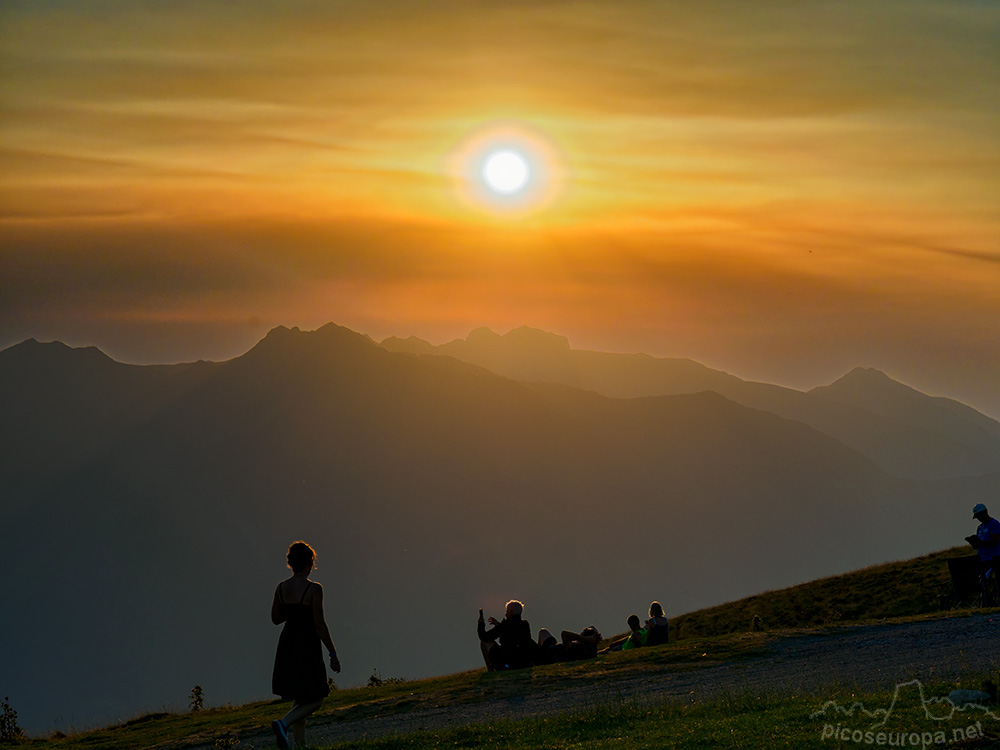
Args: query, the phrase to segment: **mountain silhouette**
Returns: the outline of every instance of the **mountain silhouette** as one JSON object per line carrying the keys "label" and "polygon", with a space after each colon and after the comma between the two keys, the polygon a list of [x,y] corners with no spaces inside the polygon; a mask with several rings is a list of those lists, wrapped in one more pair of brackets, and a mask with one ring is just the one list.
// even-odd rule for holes
{"label": "mountain silhouette", "polygon": [[[243,356],[224,362],[140,368],[115,362],[95,350],[26,342],[0,353],[0,394],[5,460],[0,466],[4,522],[0,527],[0,563],[11,581],[37,582],[0,604],[9,644],[4,673],[17,689],[22,727],[44,731],[124,718],[151,707],[183,707],[193,684],[203,685],[208,705],[267,697],[276,633],[267,615],[275,583],[287,574],[283,554],[291,541],[304,537],[318,549],[317,579],[327,588],[327,615],[344,664],[343,685],[361,684],[376,666],[383,675],[420,677],[480,666],[474,631],[478,607],[497,615],[505,600],[518,597],[533,628],[620,630],[625,616],[658,598],[671,615],[793,583],[948,546],[968,533],[968,506],[1000,489],[1000,474],[923,483],[891,476],[856,450],[806,424],[749,407],[713,392],[622,399],[564,385],[515,380],[451,356],[393,352],[362,335],[331,324],[313,332],[278,327]],[[546,352],[563,347],[547,338]]]}
{"label": "mountain silhouette", "polygon": [[880,371],[870,368],[856,368],[833,384],[813,389],[810,393],[844,404],[864,409],[920,430],[944,436],[958,444],[969,446],[990,457],[1000,451],[1000,423],[963,404],[950,399],[930,397],[892,379]]}
{"label": "mountain silhouette", "polygon": [[840,440],[875,461],[888,473],[905,478],[930,479],[983,475],[1000,471],[1000,423],[950,399],[930,397],[895,381],[876,370],[858,368],[830,386],[816,388],[806,393],[769,384],[749,382],[688,360],[573,350],[565,338],[529,328],[518,328],[503,336],[478,328],[467,338],[435,347],[416,338],[384,340],[381,345],[391,351],[452,356],[518,380],[560,383],[618,398],[667,395],[713,391],[741,404],[801,422]]}

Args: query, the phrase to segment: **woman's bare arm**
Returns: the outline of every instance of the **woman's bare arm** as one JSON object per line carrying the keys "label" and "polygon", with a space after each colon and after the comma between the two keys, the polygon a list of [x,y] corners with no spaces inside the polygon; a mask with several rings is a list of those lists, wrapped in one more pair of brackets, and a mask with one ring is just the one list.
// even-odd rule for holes
{"label": "woman's bare arm", "polygon": [[340,664],[330,632],[325,620],[323,605],[323,590],[321,584],[315,583],[312,595],[312,607],[314,623],[318,635],[320,639],[327,648],[330,655],[330,660],[331,668],[338,673],[340,670]]}
{"label": "woman's bare arm", "polygon": [[280,592],[280,583],[275,590],[271,611],[271,615],[272,623],[276,625],[285,621],[285,617],[281,603]]}

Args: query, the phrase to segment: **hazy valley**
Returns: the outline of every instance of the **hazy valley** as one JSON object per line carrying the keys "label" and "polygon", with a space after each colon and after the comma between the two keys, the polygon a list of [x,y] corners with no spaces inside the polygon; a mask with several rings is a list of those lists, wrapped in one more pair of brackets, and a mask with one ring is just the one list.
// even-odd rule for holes
{"label": "hazy valley", "polygon": [[184,703],[192,685],[201,684],[209,704],[268,696],[276,630],[267,619],[273,585],[285,575],[283,551],[291,540],[305,537],[319,550],[317,578],[328,590],[328,618],[344,662],[343,685],[361,684],[376,666],[383,675],[424,676],[479,666],[474,630],[478,607],[497,615],[507,597],[521,598],[533,628],[622,630],[625,616],[658,598],[672,615],[768,589],[952,546],[970,532],[969,508],[1000,491],[1000,424],[954,401],[926,396],[873,371],[857,370],[829,386],[805,393],[741,380],[688,361],[574,351],[559,337],[522,328],[503,337],[483,331],[439,348],[417,340],[381,342],[332,325],[313,332],[276,328],[250,352],[229,362],[147,367],[118,364],[97,351],[29,341],[0,353],[0,485],[3,495],[0,561],[18,593],[0,604],[7,643],[18,644],[4,656],[4,693],[14,697],[28,731],[95,723]]}

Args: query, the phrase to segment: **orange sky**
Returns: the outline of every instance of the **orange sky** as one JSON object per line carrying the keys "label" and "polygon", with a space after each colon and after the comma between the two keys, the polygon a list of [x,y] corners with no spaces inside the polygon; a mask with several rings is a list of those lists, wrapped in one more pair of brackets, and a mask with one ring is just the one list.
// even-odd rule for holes
{"label": "orange sky", "polygon": [[[5,1],[0,24],[0,348],[32,336],[98,346],[119,359],[138,362],[228,358],[245,350],[275,324],[315,327],[331,320],[376,337],[417,335],[439,343],[485,324],[500,332],[525,324],[565,334],[575,347],[690,357],[738,375],[804,387],[826,383],[857,365],[873,366],[930,393],[953,396],[1000,417],[1000,14],[996,3],[911,0],[841,3],[536,0],[532,2],[151,2]],[[510,212],[485,199],[467,177],[470,153],[498,133],[529,143],[546,177],[533,203]]]}

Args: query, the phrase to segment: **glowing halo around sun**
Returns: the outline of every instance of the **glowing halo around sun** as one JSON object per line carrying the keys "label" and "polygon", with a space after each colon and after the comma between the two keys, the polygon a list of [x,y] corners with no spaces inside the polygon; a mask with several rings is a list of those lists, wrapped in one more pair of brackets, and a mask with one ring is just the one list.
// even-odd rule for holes
{"label": "glowing halo around sun", "polygon": [[551,141],[535,130],[519,124],[492,124],[480,128],[469,135],[449,156],[447,170],[454,179],[459,194],[464,203],[477,210],[500,215],[523,215],[536,213],[548,207],[558,193],[561,181],[560,160]]}

